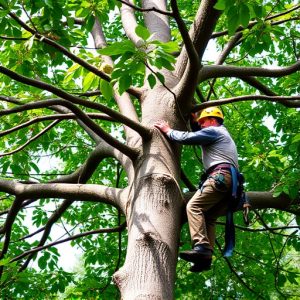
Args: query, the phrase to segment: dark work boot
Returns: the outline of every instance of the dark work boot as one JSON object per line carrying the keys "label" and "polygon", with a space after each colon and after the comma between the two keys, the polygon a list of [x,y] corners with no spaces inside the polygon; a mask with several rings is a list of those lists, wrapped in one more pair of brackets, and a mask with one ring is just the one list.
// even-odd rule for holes
{"label": "dark work boot", "polygon": [[196,244],[192,250],[189,250],[180,252],[179,257],[189,262],[194,262],[196,263],[197,261],[205,259],[208,260],[212,258],[212,253],[213,251],[205,245],[201,244]]}
{"label": "dark work boot", "polygon": [[191,272],[201,272],[205,271],[210,270],[211,266],[212,259],[202,259],[204,260],[200,260],[196,262],[191,266],[190,271]]}

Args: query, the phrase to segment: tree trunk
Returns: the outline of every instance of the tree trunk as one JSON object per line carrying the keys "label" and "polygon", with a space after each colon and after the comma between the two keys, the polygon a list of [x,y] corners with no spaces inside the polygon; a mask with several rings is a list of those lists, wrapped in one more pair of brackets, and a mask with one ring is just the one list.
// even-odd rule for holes
{"label": "tree trunk", "polygon": [[183,198],[178,184],[179,172],[179,163],[178,146],[170,143],[161,133],[155,131],[152,140],[144,145],[144,154],[140,157],[135,169],[135,181],[131,193],[130,201],[126,212],[128,228],[128,245],[126,259],[124,265],[119,271],[114,274],[114,281],[120,289],[122,299],[126,300],[141,299],[174,299],[173,295],[178,246],[180,230],[180,218],[183,205]]}

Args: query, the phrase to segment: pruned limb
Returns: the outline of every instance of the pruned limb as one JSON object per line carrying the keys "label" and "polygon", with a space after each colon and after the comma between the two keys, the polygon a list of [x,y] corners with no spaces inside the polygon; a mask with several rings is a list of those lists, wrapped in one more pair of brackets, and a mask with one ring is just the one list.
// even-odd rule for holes
{"label": "pruned limb", "polygon": [[63,90],[51,85],[44,82],[32,79],[19,74],[8,69],[0,65],[0,73],[4,74],[8,76],[13,79],[26,84],[32,86],[48,91],[68,101],[101,111],[124,124],[130,127],[136,131],[145,138],[151,137],[150,136],[149,130],[143,126],[139,123],[134,121],[102,104],[88,101],[81,99],[81,98],[68,93]]}
{"label": "pruned limb", "polygon": [[35,141],[40,137],[45,134],[45,133],[51,129],[60,122],[60,120],[56,120],[53,122],[45,128],[40,132],[26,141],[25,143],[16,149],[13,150],[5,153],[0,153],[0,157],[11,155],[18,152],[22,150],[31,143]]}
{"label": "pruned limb", "polygon": [[216,100],[210,100],[212,101],[202,103],[193,107],[192,111],[195,112],[211,106],[221,105],[238,102],[245,101],[263,100],[266,101],[279,103],[287,107],[296,107],[294,108],[300,107],[300,95],[296,96],[277,96],[255,95],[244,95],[246,96],[241,96],[235,97]]}
{"label": "pruned limb", "polygon": [[24,252],[20,255],[12,259],[11,262],[17,261],[29,255],[57,245],[63,243],[78,239],[87,236],[95,234],[106,233],[120,232],[124,230],[126,227],[126,222],[125,222],[120,225],[114,228],[103,228],[89,231],[74,235],[64,239],[53,242],[43,246],[33,248],[33,249]]}
{"label": "pruned limb", "polygon": [[200,72],[199,77],[199,81],[202,82],[210,78],[230,77],[234,77],[241,78],[250,76],[267,77],[272,77],[276,78],[281,77],[292,74],[300,70],[300,60],[290,66],[286,67],[269,69],[261,67],[240,67],[232,66],[212,65],[204,66]]}

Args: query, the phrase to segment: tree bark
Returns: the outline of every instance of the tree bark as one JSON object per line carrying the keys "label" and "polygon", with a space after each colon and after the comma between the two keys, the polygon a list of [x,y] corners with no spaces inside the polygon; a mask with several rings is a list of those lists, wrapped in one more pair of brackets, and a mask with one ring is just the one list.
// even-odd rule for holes
{"label": "tree bark", "polygon": [[[122,268],[114,274],[114,281],[120,290],[122,299],[174,299],[173,295],[181,219],[181,214],[184,203],[178,182],[180,177],[179,159],[180,155],[179,146],[171,142],[162,134],[158,130],[154,130],[152,140],[144,142],[142,154],[135,164],[135,177],[126,210],[126,216],[128,228],[128,243],[126,259]],[[154,122],[153,113],[149,112],[153,120],[148,119],[146,113],[144,122],[149,123]],[[144,107],[153,100],[153,93],[151,99],[144,99]],[[162,105],[155,109],[163,114],[165,110]]]}

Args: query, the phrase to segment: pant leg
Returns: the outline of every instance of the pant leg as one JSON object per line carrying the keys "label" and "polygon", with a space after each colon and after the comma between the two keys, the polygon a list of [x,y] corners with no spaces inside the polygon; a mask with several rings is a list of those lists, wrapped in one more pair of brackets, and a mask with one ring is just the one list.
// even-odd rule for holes
{"label": "pant leg", "polygon": [[214,244],[215,234],[215,223],[217,218],[224,210],[224,208],[226,212],[227,203],[228,203],[225,199],[229,190],[231,186],[231,176],[230,172],[222,170],[220,173],[224,175],[225,179],[225,185],[222,189],[218,186],[213,178],[208,178],[204,183],[202,189],[197,191],[187,204],[187,213],[190,232],[193,245],[198,244],[204,244],[213,249]]}

